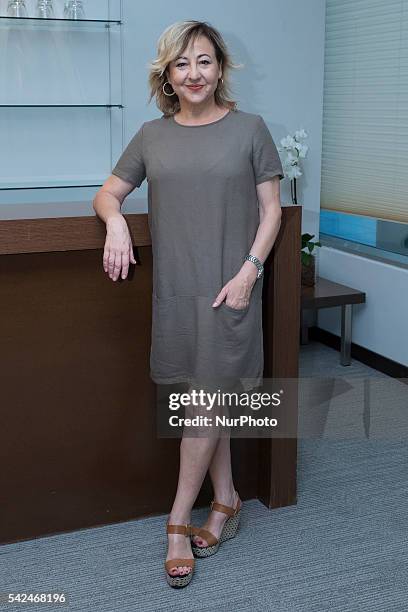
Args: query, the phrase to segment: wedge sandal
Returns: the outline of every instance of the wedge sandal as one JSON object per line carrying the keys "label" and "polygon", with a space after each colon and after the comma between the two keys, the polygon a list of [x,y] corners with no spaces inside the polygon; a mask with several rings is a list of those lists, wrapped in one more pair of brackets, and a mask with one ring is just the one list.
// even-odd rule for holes
{"label": "wedge sandal", "polygon": [[[190,583],[194,572],[195,560],[188,558],[176,558],[165,561],[166,579],[169,585],[176,588],[185,587]],[[187,524],[183,525],[169,524],[167,521],[166,528],[166,534],[180,534],[190,538],[191,535],[191,525]],[[183,566],[191,567],[191,570],[188,574],[172,576],[168,572],[175,567],[178,567]]]}
{"label": "wedge sandal", "polygon": [[227,514],[229,518],[225,522],[219,539],[217,539],[215,535],[208,530],[203,528],[199,528],[192,525],[190,527],[191,535],[199,536],[207,541],[208,546],[204,547],[197,546],[192,538],[191,543],[192,550],[194,557],[203,558],[211,556],[217,552],[221,543],[235,536],[239,525],[242,503],[239,497],[235,508],[220,504],[213,500],[210,505],[211,510],[215,510]]}

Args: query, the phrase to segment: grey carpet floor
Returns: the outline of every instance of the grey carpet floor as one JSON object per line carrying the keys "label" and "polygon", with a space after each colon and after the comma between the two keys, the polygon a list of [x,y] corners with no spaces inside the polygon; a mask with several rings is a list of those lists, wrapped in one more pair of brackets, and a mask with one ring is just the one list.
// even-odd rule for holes
{"label": "grey carpet floor", "polygon": [[[338,352],[315,342],[301,347],[300,376],[330,379],[333,393],[322,400],[314,413],[301,402],[298,459],[298,500],[296,505],[270,511],[255,499],[244,503],[238,537],[223,544],[216,556],[196,561],[194,580],[186,589],[172,590],[165,581],[163,563],[166,551],[163,517],[154,517],[0,546],[1,582],[0,591],[66,592],[70,601],[65,605],[0,605],[0,610],[66,610],[82,612],[174,611],[261,612],[406,612],[408,608],[408,480],[406,386],[355,361],[346,368],[340,366]],[[196,524],[205,521],[206,509],[193,510],[193,520]]]}

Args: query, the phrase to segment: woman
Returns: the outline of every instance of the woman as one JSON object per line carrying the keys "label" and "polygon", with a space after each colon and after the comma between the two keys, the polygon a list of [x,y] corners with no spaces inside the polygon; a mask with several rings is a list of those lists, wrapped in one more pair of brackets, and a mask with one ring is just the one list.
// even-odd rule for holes
{"label": "woman", "polygon": [[[157,57],[150,66],[149,85],[163,116],[144,123],[129,144],[94,200],[94,210],[106,223],[107,233],[103,259],[104,269],[115,282],[120,274],[126,279],[130,262],[135,264],[129,232],[120,210],[124,198],[147,177],[148,183],[148,214],[153,252],[152,338],[150,360],[150,376],[158,384],[188,383],[191,388],[221,380],[239,381],[247,391],[262,382],[263,362],[262,317],[262,265],[271,250],[279,230],[281,214],[279,180],[283,178],[283,170],[274,142],[261,116],[238,110],[229,93],[228,76],[233,64],[221,34],[206,22],[184,21],[168,26],[158,41]],[[209,556],[217,551],[220,542],[236,534],[242,501],[235,489],[231,469],[230,438],[218,436],[190,437],[183,435],[180,446],[180,468],[177,492],[167,523],[168,551],[165,564],[167,581],[172,586],[185,586],[192,579],[195,557]],[[209,516],[201,529],[190,525],[191,512],[208,468],[214,490],[214,499]]]}

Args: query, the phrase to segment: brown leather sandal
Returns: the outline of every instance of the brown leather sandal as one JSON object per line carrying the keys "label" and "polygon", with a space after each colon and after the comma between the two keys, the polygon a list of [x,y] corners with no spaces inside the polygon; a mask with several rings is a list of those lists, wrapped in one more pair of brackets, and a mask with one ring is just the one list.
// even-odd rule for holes
{"label": "brown leather sandal", "polygon": [[201,537],[208,542],[208,546],[204,547],[199,547],[191,539],[192,552],[195,557],[203,558],[211,556],[217,552],[221,543],[235,536],[239,525],[242,503],[238,495],[237,503],[235,508],[220,504],[213,500],[210,505],[211,510],[215,510],[226,514],[229,516],[224,525],[219,540],[208,529],[200,528],[190,525],[191,534]]}
{"label": "brown leather sandal", "polygon": [[[181,558],[176,558],[165,561],[166,578],[169,585],[178,588],[186,586],[190,583],[194,572],[195,560],[188,558],[185,559]],[[181,534],[187,537],[191,537],[191,525],[187,524],[183,525],[169,524],[167,520],[166,529],[166,533],[171,534]],[[188,574],[182,575],[177,575],[173,576],[168,573],[173,567],[187,566],[192,568]]]}

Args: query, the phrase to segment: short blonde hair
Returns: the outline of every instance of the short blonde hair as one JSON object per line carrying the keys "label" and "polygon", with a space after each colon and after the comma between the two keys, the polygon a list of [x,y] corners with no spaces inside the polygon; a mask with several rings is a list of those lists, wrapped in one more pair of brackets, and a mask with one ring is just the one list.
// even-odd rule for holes
{"label": "short blonde hair", "polygon": [[220,80],[214,93],[216,105],[225,106],[234,111],[237,110],[237,104],[232,98],[229,74],[231,69],[243,67],[243,64],[234,64],[226,45],[220,33],[208,23],[192,20],[186,20],[169,25],[161,35],[157,44],[157,56],[155,60],[148,64],[149,72],[148,82],[150,89],[149,103],[155,96],[157,106],[167,117],[176,114],[180,109],[179,99],[177,95],[167,96],[163,93],[163,86],[166,81],[166,71],[170,62],[178,58],[187,47],[191,39],[195,40],[201,35],[206,36],[214,46],[217,62],[222,68],[222,76],[223,82]]}

